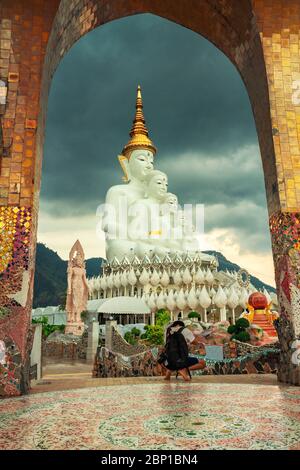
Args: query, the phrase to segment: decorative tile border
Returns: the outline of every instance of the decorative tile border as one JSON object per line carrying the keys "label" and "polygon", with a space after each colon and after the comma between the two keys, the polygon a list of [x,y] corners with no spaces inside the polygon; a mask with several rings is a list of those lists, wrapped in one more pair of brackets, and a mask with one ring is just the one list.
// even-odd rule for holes
{"label": "decorative tile border", "polygon": [[2,207],[0,209],[0,340],[6,344],[5,362],[0,365],[0,395],[19,395],[22,387],[22,376],[26,380],[22,371],[28,361],[28,355],[30,351],[30,335],[29,322],[30,304],[28,297],[30,279],[29,256],[32,217],[30,208],[14,206]]}
{"label": "decorative tile border", "polygon": [[10,450],[16,449],[51,450],[170,450],[239,449],[260,450],[300,450],[300,420],[299,416],[300,390],[293,387],[284,387],[247,384],[193,383],[186,384],[178,379],[177,383],[150,383],[139,385],[120,385],[36,394],[25,399],[17,398],[0,401],[0,448]]}
{"label": "decorative tile border", "polygon": [[[157,364],[158,348],[154,348],[145,352],[129,356],[125,356],[102,347],[98,349],[95,361],[93,375],[95,377],[126,377],[149,376],[160,376],[162,373],[161,367]],[[222,375],[255,374],[276,373],[279,360],[279,350],[271,347],[261,347],[259,348],[253,348],[254,352],[245,354],[234,358],[226,358],[222,361],[207,361],[205,369],[193,372],[193,375]],[[200,359],[205,359],[204,356],[194,355]]]}
{"label": "decorative tile border", "polygon": [[[10,308],[22,306],[22,304],[13,298],[11,294],[16,294],[22,290],[23,277],[24,271],[28,271],[29,267],[29,255],[31,220],[31,209],[23,207],[1,207],[0,209],[0,306]],[[27,291],[26,295],[25,304],[27,297]]]}

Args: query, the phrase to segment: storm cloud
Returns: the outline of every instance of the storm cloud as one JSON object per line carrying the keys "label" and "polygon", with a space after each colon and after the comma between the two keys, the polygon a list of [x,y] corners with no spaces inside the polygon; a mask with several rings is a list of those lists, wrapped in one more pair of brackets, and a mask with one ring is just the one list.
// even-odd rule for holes
{"label": "storm cloud", "polygon": [[133,118],[137,84],[142,86],[145,117],[150,136],[158,149],[154,165],[167,172],[169,177],[169,190],[177,194],[181,203],[205,203],[206,230],[231,229],[238,235],[242,249],[265,252],[270,250],[264,183],[256,130],[247,92],[238,72],[225,56],[213,45],[197,34],[172,22],[150,15],[137,15],[101,26],[78,41],[62,60],[53,78],[49,99],[42,179],[41,212],[48,215],[46,220],[95,214],[97,205],[103,201],[107,190],[111,185],[120,183],[122,174],[117,158],[127,141]]}

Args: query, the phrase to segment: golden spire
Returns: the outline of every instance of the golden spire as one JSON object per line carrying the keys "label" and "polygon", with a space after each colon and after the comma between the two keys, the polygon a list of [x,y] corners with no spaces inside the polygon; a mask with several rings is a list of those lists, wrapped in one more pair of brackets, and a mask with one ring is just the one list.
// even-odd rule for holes
{"label": "golden spire", "polygon": [[136,111],[135,116],[130,134],[130,139],[123,149],[122,154],[129,159],[132,151],[138,149],[147,149],[156,154],[156,149],[154,145],[148,135],[148,131],[146,127],[143,112],[143,105],[142,100],[141,89],[140,84],[137,89],[136,107]]}

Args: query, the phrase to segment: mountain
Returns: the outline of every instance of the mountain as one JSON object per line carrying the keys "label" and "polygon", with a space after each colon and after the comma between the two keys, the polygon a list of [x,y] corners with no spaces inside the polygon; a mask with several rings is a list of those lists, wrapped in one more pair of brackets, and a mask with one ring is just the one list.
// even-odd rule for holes
{"label": "mountain", "polygon": [[[67,277],[66,275],[68,262],[60,258],[58,254],[41,243],[37,243],[36,261],[36,265],[34,285],[34,293],[33,308],[49,306],[64,305],[65,301],[67,285]],[[220,252],[210,251],[206,251],[205,253],[213,255],[218,258],[220,270],[238,271],[240,267],[226,259]],[[87,277],[96,276],[100,274],[102,258],[89,258],[86,262]],[[251,283],[258,289],[266,288],[269,292],[276,292],[275,288],[266,284],[257,278],[251,275]]]}
{"label": "mountain", "polygon": [[35,276],[34,283],[34,293],[33,306],[34,308],[39,307],[60,305],[63,301],[67,286],[66,272],[67,268],[67,261],[63,261],[56,252],[52,251],[43,244],[37,243]]}

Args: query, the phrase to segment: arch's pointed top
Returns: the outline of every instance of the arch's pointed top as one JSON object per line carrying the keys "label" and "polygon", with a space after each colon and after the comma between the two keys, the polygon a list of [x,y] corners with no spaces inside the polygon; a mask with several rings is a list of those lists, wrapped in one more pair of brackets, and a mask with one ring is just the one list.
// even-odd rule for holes
{"label": "arch's pointed top", "polygon": [[143,113],[143,103],[142,98],[141,87],[139,84],[137,88],[136,105],[136,110],[135,117],[133,121],[133,125],[130,134],[130,139],[123,149],[122,154],[129,159],[132,151],[138,149],[145,149],[150,150],[154,155],[156,152],[156,148],[152,142],[148,135],[148,131],[145,123],[145,119]]}

